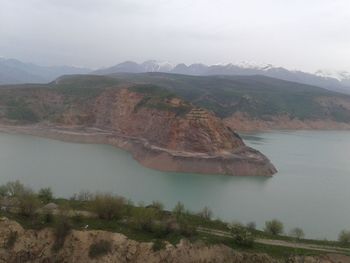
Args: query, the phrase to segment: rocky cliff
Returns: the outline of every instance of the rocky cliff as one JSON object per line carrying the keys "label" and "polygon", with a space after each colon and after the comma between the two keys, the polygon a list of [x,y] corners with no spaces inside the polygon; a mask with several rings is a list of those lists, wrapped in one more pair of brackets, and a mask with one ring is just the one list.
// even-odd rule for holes
{"label": "rocky cliff", "polygon": [[[111,144],[130,151],[137,160],[146,166],[157,169],[167,171],[238,175],[262,175],[269,176],[275,173],[276,169],[264,155],[257,151],[246,146],[238,135],[225,125],[223,121],[210,112],[201,108],[196,107],[157,87],[142,85],[136,86],[99,89],[86,94],[90,90],[84,90],[78,95],[72,91],[57,89],[46,89],[30,88],[17,90],[16,96],[12,95],[11,90],[0,91],[5,95],[0,102],[0,117],[3,132],[8,130],[61,139],[79,141],[85,142],[87,137],[92,138],[100,138],[95,142]],[[30,126],[22,124],[31,122]]]}

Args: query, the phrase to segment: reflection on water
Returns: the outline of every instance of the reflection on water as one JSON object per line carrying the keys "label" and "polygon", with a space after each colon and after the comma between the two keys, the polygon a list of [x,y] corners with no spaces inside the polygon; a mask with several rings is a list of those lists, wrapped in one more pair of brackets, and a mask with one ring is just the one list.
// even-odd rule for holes
{"label": "reflection on water", "polygon": [[293,227],[302,227],[309,237],[324,238],[336,238],[339,231],[350,227],[350,211],[347,204],[350,199],[350,164],[348,160],[350,153],[350,133],[346,132],[279,132],[256,134],[246,134],[242,136],[246,143],[258,149],[268,156],[280,171],[273,178],[255,177],[237,177],[214,175],[184,174],[159,172],[143,167],[133,160],[130,154],[110,146],[67,143],[29,136],[0,134],[0,164],[1,170],[0,184],[17,178],[36,189],[51,185],[56,195],[67,197],[82,190],[113,192],[131,199],[136,203],[141,201],[147,203],[156,200],[161,200],[169,210],[179,201],[183,202],[189,210],[198,211],[205,206],[209,206],[216,216],[228,221],[237,220],[244,222],[255,221],[261,229],[266,220],[277,218],[284,222],[287,230]]}

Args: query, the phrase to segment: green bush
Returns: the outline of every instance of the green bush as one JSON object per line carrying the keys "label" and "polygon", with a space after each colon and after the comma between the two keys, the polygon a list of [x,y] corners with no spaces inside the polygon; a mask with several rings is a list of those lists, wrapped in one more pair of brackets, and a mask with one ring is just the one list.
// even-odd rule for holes
{"label": "green bush", "polygon": [[180,230],[179,228],[179,233],[184,236],[189,238],[195,236],[197,233],[196,226],[192,224],[189,220],[184,219],[180,219],[182,220],[179,220]]}
{"label": "green bush", "polygon": [[342,230],[339,235],[338,237],[338,241],[344,245],[346,245],[350,244],[350,231],[344,230]]}
{"label": "green bush", "polygon": [[153,232],[154,231],[154,227],[155,221],[159,219],[160,217],[159,211],[153,208],[150,208],[140,207],[136,209],[135,209],[133,213],[132,212],[133,222],[134,228],[145,231],[149,232]]}
{"label": "green bush", "polygon": [[116,196],[109,194],[97,194],[94,199],[93,199],[91,204],[92,206],[92,210],[97,214],[100,219],[110,220],[115,219],[120,219],[122,215],[123,211],[123,208],[125,204],[125,199],[121,197]]}
{"label": "green bush", "polygon": [[283,223],[276,219],[273,219],[273,220],[265,222],[265,227],[264,231],[269,234],[274,235],[278,235],[282,234],[284,229],[283,224]]}
{"label": "green bush", "polygon": [[39,199],[45,204],[50,203],[53,199],[53,195],[52,191],[50,187],[46,188],[43,188],[39,190],[38,195]]}
{"label": "green bush", "polygon": [[164,209],[164,205],[159,201],[153,201],[151,205],[152,207],[153,208],[157,210],[162,211]]}
{"label": "green bush", "polygon": [[112,246],[111,241],[105,240],[101,240],[97,242],[90,245],[89,252],[89,257],[93,259],[96,258],[106,255],[111,252],[112,248]]}
{"label": "green bush", "polygon": [[291,236],[299,240],[300,239],[304,238],[305,235],[303,229],[297,227],[292,229],[291,228],[290,235]]}
{"label": "green bush", "polygon": [[18,197],[19,203],[19,210],[20,214],[26,217],[33,217],[36,212],[36,211],[40,206],[40,201],[35,193],[34,193],[29,189],[28,189]]}
{"label": "green bush", "polygon": [[152,249],[155,252],[161,250],[165,248],[165,242],[164,242],[161,240],[157,239],[153,242]]}
{"label": "green bush", "polygon": [[213,214],[211,210],[211,209],[206,206],[202,209],[202,210],[198,215],[202,218],[206,220],[210,220],[211,219]]}
{"label": "green bush", "polygon": [[175,206],[173,210],[173,213],[178,217],[184,214],[185,212],[185,208],[183,203],[182,202],[178,202]]}
{"label": "green bush", "polygon": [[160,238],[164,238],[170,233],[170,229],[168,227],[166,223],[159,221],[154,221],[151,226],[151,231],[154,235],[155,237]]}
{"label": "green bush", "polygon": [[43,215],[44,219],[44,221],[46,224],[50,224],[54,222],[54,217],[52,213],[50,212],[48,212]]}
{"label": "green bush", "polygon": [[251,222],[247,223],[246,227],[251,231],[257,230],[256,229],[256,223],[254,222]]}
{"label": "green bush", "polygon": [[6,183],[7,184],[1,186],[1,192],[4,196],[17,197],[23,194],[26,190],[25,186],[18,180],[14,181],[10,181]]}
{"label": "green bush", "polygon": [[80,214],[82,213],[75,213],[73,217],[72,216],[72,221],[75,223],[79,224],[83,222],[84,221],[84,217]]}
{"label": "green bush", "polygon": [[230,225],[229,226],[230,230],[235,244],[241,246],[252,247],[254,243],[254,237],[252,233],[245,227],[242,224],[238,223],[234,223]]}

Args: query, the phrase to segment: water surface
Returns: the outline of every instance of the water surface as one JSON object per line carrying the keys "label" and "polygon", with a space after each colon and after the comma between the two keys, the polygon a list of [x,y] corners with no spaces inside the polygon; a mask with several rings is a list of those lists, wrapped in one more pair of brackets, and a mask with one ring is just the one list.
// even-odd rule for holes
{"label": "water surface", "polygon": [[35,189],[42,187],[51,186],[56,196],[68,197],[82,190],[113,192],[131,199],[136,203],[141,202],[148,203],[154,200],[161,200],[167,208],[171,208],[179,201],[183,202],[189,210],[197,211],[208,205],[216,216],[229,221],[236,220],[244,222],[255,221],[261,229],[265,221],[276,217],[285,223],[286,231],[293,227],[302,227],[308,237],[335,239],[340,230],[345,228],[350,229],[350,211],[349,207],[350,195],[350,132],[320,131],[299,131],[297,132],[277,132],[243,135],[245,142],[266,154],[276,166],[279,171],[273,178],[253,177],[235,177],[215,175],[183,174],[159,172],[141,166],[126,152],[107,145],[79,144],[69,143],[24,135],[12,135],[0,133],[0,183],[18,179]]}

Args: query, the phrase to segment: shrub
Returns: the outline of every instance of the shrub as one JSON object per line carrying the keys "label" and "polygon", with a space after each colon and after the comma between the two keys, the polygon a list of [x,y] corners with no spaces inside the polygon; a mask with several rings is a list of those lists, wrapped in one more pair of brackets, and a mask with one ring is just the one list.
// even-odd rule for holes
{"label": "shrub", "polygon": [[276,219],[273,219],[273,220],[265,222],[265,227],[264,231],[269,234],[276,235],[282,234],[284,228],[282,222]]}
{"label": "shrub", "polygon": [[0,188],[0,197],[6,197],[8,194],[8,190],[6,186],[7,185],[1,185]]}
{"label": "shrub", "polygon": [[112,220],[113,219],[118,219],[122,216],[123,208],[123,207],[125,203],[125,199],[121,197],[116,196],[109,194],[97,194],[92,202],[92,207],[93,211],[97,214],[100,219]]}
{"label": "shrub", "polygon": [[154,241],[152,246],[152,250],[155,252],[165,248],[165,242],[164,242],[161,240],[158,239]]}
{"label": "shrub", "polygon": [[138,207],[140,208],[135,209],[133,213],[134,224],[134,228],[145,231],[152,232],[154,231],[154,225],[155,221],[159,218],[159,213],[160,212],[153,208]]}
{"label": "shrub", "polygon": [[160,210],[158,211],[162,211],[164,209],[164,205],[159,201],[153,201],[151,206],[155,209]]}
{"label": "shrub", "polygon": [[77,213],[77,211],[72,217],[72,221],[75,223],[79,224],[83,222],[84,218],[82,214],[81,213]]}
{"label": "shrub", "polygon": [[249,224],[248,222],[246,226],[247,228],[248,229],[251,231],[257,230],[256,229],[256,223],[254,222],[249,222]]}
{"label": "shrub", "polygon": [[89,257],[91,258],[95,258],[100,257],[106,255],[111,252],[112,248],[112,246],[111,241],[105,240],[101,240],[97,242],[90,245],[89,252]]}
{"label": "shrub", "polygon": [[63,246],[66,238],[71,231],[72,228],[70,223],[67,217],[65,217],[61,216],[58,220],[59,221],[55,224],[54,233],[55,237],[55,241],[53,247],[51,248],[55,251],[59,251]]}
{"label": "shrub", "polygon": [[26,189],[22,183],[21,184],[19,180],[15,180],[17,181],[11,181],[7,183],[6,184],[3,188],[2,191],[5,191],[7,196],[16,197],[20,196],[21,195],[25,192],[26,192]]}
{"label": "shrub", "polygon": [[290,232],[290,236],[291,236],[299,240],[300,239],[304,238],[305,235],[303,229],[296,227],[297,228],[293,228]]}
{"label": "shrub", "polygon": [[254,243],[254,238],[251,232],[245,227],[242,224],[238,223],[234,223],[228,226],[230,228],[231,234],[233,238],[235,244],[241,246],[252,247]]}
{"label": "shrub", "polygon": [[159,238],[163,238],[167,236],[170,232],[170,228],[168,226],[165,222],[158,221],[154,221],[151,226],[151,231],[154,235],[155,237]]}
{"label": "shrub", "polygon": [[46,204],[51,202],[53,199],[53,194],[51,188],[43,188],[39,190],[38,195],[39,199],[44,203]]}
{"label": "shrub", "polygon": [[175,207],[174,206],[173,212],[177,217],[183,215],[185,211],[185,208],[183,203],[179,202],[178,202]]}
{"label": "shrub", "polygon": [[19,210],[21,215],[28,217],[33,217],[36,211],[39,207],[40,205],[40,201],[36,195],[30,190],[26,190],[25,192],[21,194],[22,195],[18,197],[19,203]]}
{"label": "shrub", "polygon": [[52,213],[50,212],[45,213],[43,216],[44,218],[44,222],[48,224],[53,223],[54,219],[54,217]]}
{"label": "shrub", "polygon": [[83,201],[84,202],[93,200],[94,196],[90,191],[86,190],[84,191],[80,191],[77,197],[78,202],[79,201]]}
{"label": "shrub", "polygon": [[179,221],[180,230],[179,228],[179,230],[180,234],[186,237],[192,237],[196,235],[197,233],[196,227],[187,220],[183,219]]}
{"label": "shrub", "polygon": [[17,242],[18,237],[18,233],[15,231],[11,231],[4,245],[4,248],[7,249],[12,249],[15,244],[16,240]]}
{"label": "shrub", "polygon": [[203,208],[203,209],[198,215],[202,218],[206,220],[210,220],[213,214],[210,208],[206,207]]}
{"label": "shrub", "polygon": [[338,241],[344,245],[346,245],[350,243],[350,231],[342,230],[339,235],[338,237]]}

